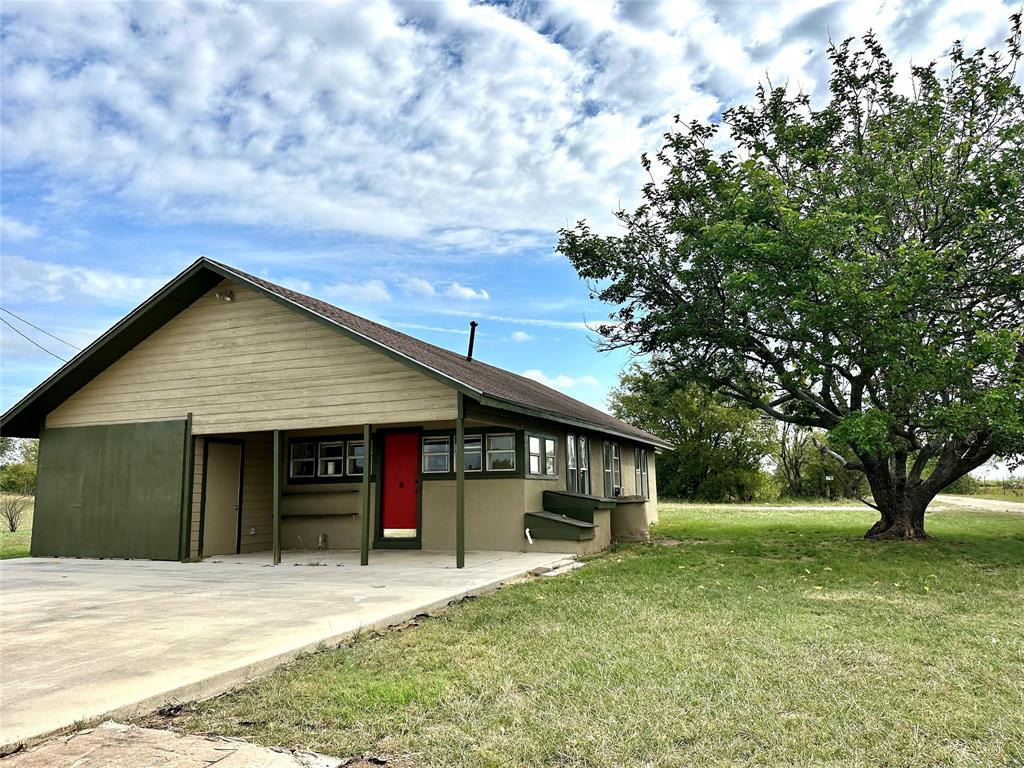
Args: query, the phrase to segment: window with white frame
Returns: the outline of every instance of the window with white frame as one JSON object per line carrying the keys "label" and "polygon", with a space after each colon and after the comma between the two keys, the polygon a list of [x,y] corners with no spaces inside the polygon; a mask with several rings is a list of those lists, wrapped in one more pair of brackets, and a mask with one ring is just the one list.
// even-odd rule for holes
{"label": "window with white frame", "polygon": [[578,492],[578,480],[576,450],[576,437],[572,434],[567,434],[566,439],[566,461],[567,489],[572,492]]}
{"label": "window with white frame", "polygon": [[464,438],[464,468],[466,472],[480,472],[483,468],[483,439],[482,435],[466,435]]}
{"label": "window with white frame", "polygon": [[423,437],[422,466],[424,473],[447,473],[451,471],[451,442],[449,437]]}
{"label": "window with white frame", "polygon": [[345,446],[345,441],[321,441],[318,445],[318,460],[319,464],[318,477],[340,477],[344,476]]}
{"label": "window with white frame", "polygon": [[364,441],[349,441],[347,444],[347,456],[346,473],[351,476],[357,476],[361,477],[364,473],[365,461],[365,448]]}
{"label": "window with white frame", "polygon": [[646,498],[649,498],[648,471],[647,463],[648,459],[646,450],[638,447],[634,449],[635,473],[635,485],[636,493]]}
{"label": "window with white frame", "polygon": [[486,471],[515,471],[516,463],[515,434],[486,434]]}
{"label": "window with white frame", "polygon": [[547,436],[529,434],[527,438],[527,445],[528,473],[531,475],[557,477],[557,442],[555,438]]}
{"label": "window with white frame", "polygon": [[361,478],[364,470],[364,445],[361,439],[350,440],[344,437],[331,436],[324,438],[299,438],[289,441],[288,466],[288,480],[301,483],[316,482],[341,482]]}
{"label": "window with white frame", "polygon": [[292,442],[290,447],[289,476],[297,478],[311,478],[316,476],[316,443],[312,441],[303,441],[301,442]]}
{"label": "window with white frame", "polygon": [[567,489],[572,492],[590,495],[591,491],[589,452],[588,438],[582,435],[578,436],[570,434],[566,436],[567,444],[566,462],[567,470]]}
{"label": "window with white frame", "polygon": [[604,445],[603,457],[604,491],[606,497],[613,497],[621,494],[622,485],[621,480],[621,461],[620,448],[618,444],[606,441]]}
{"label": "window with white frame", "polygon": [[579,492],[587,495],[591,495],[591,479],[589,445],[589,439],[585,436],[579,436],[578,453],[577,459],[579,467],[578,471],[579,475]]}

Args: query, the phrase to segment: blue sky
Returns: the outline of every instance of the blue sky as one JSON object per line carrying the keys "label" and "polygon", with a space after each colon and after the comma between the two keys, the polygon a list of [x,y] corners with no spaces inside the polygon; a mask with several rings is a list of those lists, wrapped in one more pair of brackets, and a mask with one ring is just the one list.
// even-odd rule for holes
{"label": "blue sky", "polygon": [[[589,327],[607,314],[553,249],[558,228],[585,217],[600,231],[614,231],[613,210],[636,203],[642,182],[639,155],[656,150],[674,115],[707,120],[747,97],[765,75],[822,97],[827,86],[826,40],[875,29],[899,64],[936,58],[957,37],[974,46],[999,45],[1013,5],[928,2],[517,2],[494,4],[385,2],[274,4],[43,4],[5,1],[2,8],[2,113],[0,123],[0,301],[3,307],[81,348],[202,254],[323,298],[442,346],[463,351],[469,319],[479,320],[478,357],[536,378],[601,408],[629,354],[597,352]],[[58,361],[2,325],[1,405],[4,410],[59,366]],[[4,318],[63,358],[75,351],[4,314]]]}

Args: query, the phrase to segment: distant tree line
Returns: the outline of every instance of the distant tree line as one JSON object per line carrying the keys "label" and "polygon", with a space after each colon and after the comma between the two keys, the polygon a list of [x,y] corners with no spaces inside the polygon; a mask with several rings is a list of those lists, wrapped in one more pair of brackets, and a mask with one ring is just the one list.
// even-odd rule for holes
{"label": "distant tree line", "polygon": [[636,367],[622,375],[619,386],[611,395],[611,407],[613,414],[661,437],[675,446],[658,457],[657,486],[660,496],[703,501],[751,501],[784,498],[856,498],[868,493],[863,475],[845,469],[839,461],[821,449],[828,442],[826,433],[786,424],[780,425],[747,405],[694,383],[682,383],[656,375],[649,370]]}

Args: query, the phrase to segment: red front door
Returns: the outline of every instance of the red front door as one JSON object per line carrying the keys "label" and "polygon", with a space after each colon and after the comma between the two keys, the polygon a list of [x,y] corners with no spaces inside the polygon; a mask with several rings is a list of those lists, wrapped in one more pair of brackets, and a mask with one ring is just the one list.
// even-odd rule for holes
{"label": "red front door", "polygon": [[419,434],[414,432],[385,434],[384,439],[381,514],[381,534],[384,539],[415,539],[418,533],[419,455]]}

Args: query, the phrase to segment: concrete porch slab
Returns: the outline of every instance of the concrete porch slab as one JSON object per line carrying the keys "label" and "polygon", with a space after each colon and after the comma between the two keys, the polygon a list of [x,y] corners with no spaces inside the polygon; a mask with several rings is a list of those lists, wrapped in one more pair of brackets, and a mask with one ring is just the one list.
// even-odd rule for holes
{"label": "concrete porch slab", "polygon": [[0,744],[9,747],[78,725],[142,714],[170,703],[213,696],[237,686],[319,646],[340,643],[362,630],[386,628],[422,613],[434,611],[461,597],[483,593],[536,568],[563,562],[571,555],[543,553],[467,552],[465,569],[455,569],[452,553],[373,550],[368,567],[359,567],[357,552],[285,553],[281,566],[271,566],[269,552],[220,557],[198,563],[32,558],[0,561],[0,621],[4,642],[0,644]]}

